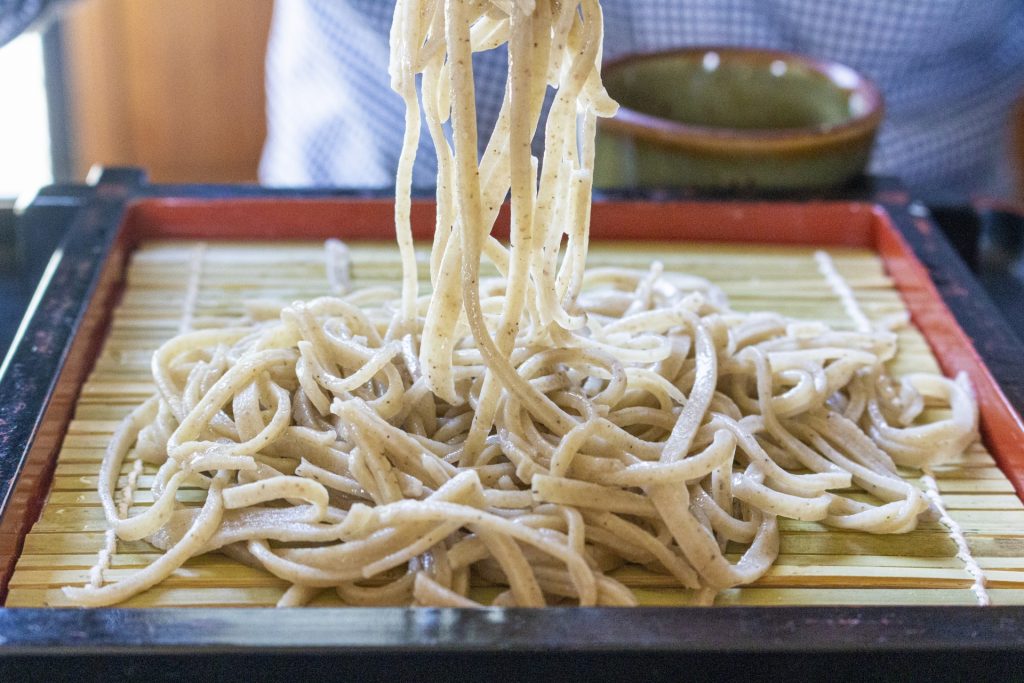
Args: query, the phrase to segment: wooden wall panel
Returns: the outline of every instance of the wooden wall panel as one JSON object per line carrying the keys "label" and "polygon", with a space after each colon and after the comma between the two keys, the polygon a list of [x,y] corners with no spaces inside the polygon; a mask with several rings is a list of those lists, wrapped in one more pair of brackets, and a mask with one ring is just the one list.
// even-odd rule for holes
{"label": "wooden wall panel", "polygon": [[263,85],[266,43],[273,0],[87,0],[74,4],[67,14],[66,41],[72,134],[78,175],[82,176],[94,163],[139,165],[147,169],[155,182],[253,182],[266,130]]}

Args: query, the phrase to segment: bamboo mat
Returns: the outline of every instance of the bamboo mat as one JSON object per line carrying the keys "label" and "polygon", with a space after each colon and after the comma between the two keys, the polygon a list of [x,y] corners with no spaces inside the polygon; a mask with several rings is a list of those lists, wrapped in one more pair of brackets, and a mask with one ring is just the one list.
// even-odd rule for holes
{"label": "bamboo mat", "polygon": [[[328,291],[324,248],[313,243],[240,244],[164,243],[145,244],[134,256],[127,275],[127,288],[98,361],[83,389],[58,459],[52,489],[41,516],[28,536],[11,581],[7,607],[63,605],[62,585],[85,583],[104,540],[105,524],[95,489],[102,452],[119,420],[154,390],[149,375],[149,354],[165,339],[188,327],[200,328],[230,323],[242,313],[242,298],[288,301],[319,296]],[[723,592],[717,605],[928,604],[977,605],[971,580],[948,529],[938,521],[922,521],[916,531],[902,535],[878,535],[829,529],[817,523],[782,521],[781,554],[775,566],[755,585]],[[796,317],[822,319],[837,327],[853,327],[841,304],[818,270],[813,251],[808,248],[660,243],[593,245],[589,264],[646,267],[657,257],[667,270],[701,274],[723,287],[736,310],[772,310]],[[956,461],[935,469],[935,477],[944,505],[965,534],[970,552],[983,570],[993,604],[1024,604],[1024,506],[982,445],[976,444]],[[286,587],[284,581],[216,554],[193,559],[159,585],[124,604],[128,606],[273,606]],[[866,250],[836,249],[829,252],[868,318],[881,320],[905,310],[877,256]],[[354,285],[396,284],[400,270],[393,245],[351,244]],[[628,568],[616,576],[633,587],[645,605],[686,605],[692,596],[671,586],[671,579]],[[895,373],[939,369],[920,333],[910,327],[900,332],[901,354],[893,363]],[[104,580],[115,581],[158,557],[150,545],[140,542],[120,542]],[[155,469],[147,466],[139,478],[133,514],[153,500],[149,490]],[[201,501],[202,491],[185,490],[178,494],[183,503]],[[421,277],[427,277],[427,254],[420,250]],[[906,471],[905,477],[923,487],[919,473]],[[336,604],[327,592],[313,604]],[[123,486],[133,463],[127,462],[118,486]]]}

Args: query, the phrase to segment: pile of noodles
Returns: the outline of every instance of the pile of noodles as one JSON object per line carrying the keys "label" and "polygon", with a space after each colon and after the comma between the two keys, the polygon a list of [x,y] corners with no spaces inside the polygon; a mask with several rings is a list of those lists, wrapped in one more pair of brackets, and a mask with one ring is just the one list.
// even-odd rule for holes
{"label": "pile of noodles", "polygon": [[[291,305],[235,328],[187,332],[162,345],[151,362],[158,393],[132,413],[117,432],[103,461],[98,491],[112,531],[89,586],[64,589],[72,600],[85,606],[118,603],[158,583],[193,556],[218,550],[290,582],[280,605],[304,604],[327,588],[349,604],[474,605],[472,587],[499,586],[494,604],[525,606],[552,604],[630,605],[636,598],[612,573],[627,564],[670,575],[704,603],[722,589],[756,581],[779,554],[779,516],[876,533],[907,533],[929,507],[924,494],[897,474],[897,466],[922,467],[963,450],[976,436],[977,409],[967,382],[922,373],[893,380],[884,367],[896,352],[895,335],[883,330],[840,331],[775,315],[734,313],[718,289],[698,277],[611,268],[586,270],[595,119],[615,112],[599,78],[603,22],[597,0],[501,1],[399,0],[392,32],[391,84],[407,103],[405,144],[397,175],[396,225],[403,266],[401,295],[368,289]],[[428,296],[419,296],[409,217],[409,186],[422,115],[439,157],[436,224]],[[510,65],[503,107],[485,153],[478,159],[472,52],[507,44]],[[152,506],[133,516],[115,499],[117,478],[128,455],[158,466]],[[103,584],[102,571],[116,540],[146,540],[164,551],[154,563],[119,582]],[[544,159],[530,156],[547,87],[557,88],[544,131]],[[500,205],[510,196],[512,222],[509,247],[489,235]],[[184,506],[175,497],[184,485],[207,490],[201,507]],[[926,404],[949,407],[948,418],[926,424],[918,420]],[[501,277],[480,280],[482,260],[494,263]]]}

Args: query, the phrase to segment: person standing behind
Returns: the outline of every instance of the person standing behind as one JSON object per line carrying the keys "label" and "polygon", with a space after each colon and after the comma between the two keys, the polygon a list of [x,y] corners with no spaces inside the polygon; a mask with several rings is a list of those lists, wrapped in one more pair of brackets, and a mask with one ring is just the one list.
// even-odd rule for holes
{"label": "person standing behind", "polygon": [[[844,63],[872,78],[884,92],[887,114],[873,156],[870,172],[898,176],[915,192],[965,195],[974,191],[1009,197],[1014,186],[1007,142],[1009,112],[1024,88],[1024,3],[1019,0],[843,0],[602,0],[605,17],[605,57],[610,60],[625,54],[694,45],[733,45],[786,50]],[[402,101],[387,86],[388,37],[394,0],[277,0],[267,57],[268,137],[261,166],[261,180],[271,185],[317,185],[384,187],[393,184],[404,124]],[[500,50],[476,55],[480,131],[490,131],[501,102],[506,66]],[[426,188],[433,184],[437,164],[424,129],[413,183]]]}

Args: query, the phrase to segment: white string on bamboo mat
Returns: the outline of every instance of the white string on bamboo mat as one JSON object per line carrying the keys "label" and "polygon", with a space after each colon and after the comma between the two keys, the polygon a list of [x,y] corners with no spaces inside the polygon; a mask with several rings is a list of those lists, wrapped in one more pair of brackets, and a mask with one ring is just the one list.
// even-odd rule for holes
{"label": "white string on bamboo mat", "polygon": [[986,579],[983,570],[971,553],[966,537],[958,523],[949,514],[944,504],[936,481],[930,468],[925,468],[921,478],[925,488],[925,493],[940,514],[940,522],[949,529],[949,534],[957,548],[957,556],[963,563],[966,570],[973,579],[971,589],[975,594],[979,605],[986,606],[991,605],[991,600],[986,588]]}
{"label": "white string on bamboo mat", "polygon": [[182,305],[182,315],[179,326],[179,335],[191,331],[197,306],[204,259],[206,254],[207,246],[206,242],[199,242],[194,246],[189,262],[188,279]]}
{"label": "white string on bamboo mat", "polygon": [[351,251],[344,242],[332,238],[325,241],[326,274],[330,290],[333,294],[338,295],[346,293],[350,288],[351,280]]}
{"label": "white string on bamboo mat", "polygon": [[104,580],[104,573],[110,566],[111,559],[116,549],[116,534],[114,529],[110,528],[105,531],[104,538],[104,543],[98,553],[96,563],[89,569],[89,584],[94,588],[99,588],[103,586]]}
{"label": "white string on bamboo mat", "polygon": [[839,298],[847,315],[852,319],[858,332],[870,332],[873,328],[872,324],[863,311],[857,300],[851,287],[838,271],[832,258],[827,252],[820,250],[813,254],[819,270],[824,277],[832,290]]}
{"label": "white string on bamboo mat", "polygon": [[[114,529],[110,528],[104,533],[104,543],[97,555],[97,562],[89,571],[89,582],[93,587],[98,588],[102,586],[104,581],[104,572],[109,569],[112,558],[116,551],[117,538]],[[133,464],[132,470],[128,473],[125,487],[122,491],[118,507],[118,516],[123,519],[127,517],[134,502],[134,495],[138,480],[143,470],[143,462],[137,459]]]}

